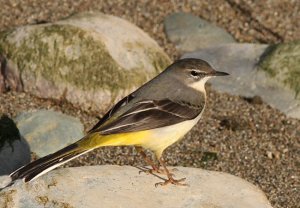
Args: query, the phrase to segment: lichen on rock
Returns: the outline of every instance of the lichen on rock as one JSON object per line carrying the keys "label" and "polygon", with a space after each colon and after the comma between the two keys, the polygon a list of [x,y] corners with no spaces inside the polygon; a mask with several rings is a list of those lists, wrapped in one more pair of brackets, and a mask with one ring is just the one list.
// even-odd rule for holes
{"label": "lichen on rock", "polygon": [[14,207],[15,203],[13,199],[13,198],[17,191],[15,190],[7,190],[9,191],[4,191],[0,193],[0,207],[7,208]]}
{"label": "lichen on rock", "polygon": [[[134,82],[129,82],[122,73],[121,69],[109,54],[102,43],[94,39],[85,31],[70,25],[64,25],[55,24],[46,26],[41,29],[32,30],[29,36],[21,42],[20,46],[16,46],[16,43],[8,41],[6,45],[3,44],[3,48],[9,59],[16,63],[21,73],[28,69],[35,76],[42,75],[44,78],[53,82],[59,80],[63,82],[67,82],[86,90],[93,89],[100,87],[103,89],[112,90],[119,87],[131,88]],[[137,69],[128,72],[128,77],[136,77],[140,83],[145,81],[145,77],[137,76]],[[106,73],[98,73],[104,71]]]}
{"label": "lichen on rock", "polygon": [[155,76],[170,64],[170,60],[157,43],[141,30],[135,26],[119,18],[99,13],[84,13],[55,23],[24,26],[16,29],[4,32],[0,34],[0,50],[1,54],[7,61],[9,71],[14,71],[20,82],[24,91],[29,92],[40,97],[60,99],[62,97],[74,104],[79,105],[85,109],[99,110],[99,103],[104,106],[114,102]]}
{"label": "lichen on rock", "polygon": [[300,94],[300,41],[295,41],[293,42],[273,45],[268,48],[265,53],[262,57],[262,59],[259,63],[259,68],[266,71],[269,75],[275,79],[280,83],[286,87],[294,91],[296,99],[300,99],[299,92]]}

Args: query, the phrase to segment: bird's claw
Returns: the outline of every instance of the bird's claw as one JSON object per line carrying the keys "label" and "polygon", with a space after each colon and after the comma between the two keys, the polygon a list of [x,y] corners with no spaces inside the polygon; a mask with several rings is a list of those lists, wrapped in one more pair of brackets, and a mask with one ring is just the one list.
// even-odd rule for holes
{"label": "bird's claw", "polygon": [[171,177],[163,182],[159,182],[155,184],[155,187],[160,186],[164,186],[170,184],[172,184],[182,186],[189,186],[189,185],[185,183],[180,183],[186,180],[186,178],[182,178],[177,180]]}

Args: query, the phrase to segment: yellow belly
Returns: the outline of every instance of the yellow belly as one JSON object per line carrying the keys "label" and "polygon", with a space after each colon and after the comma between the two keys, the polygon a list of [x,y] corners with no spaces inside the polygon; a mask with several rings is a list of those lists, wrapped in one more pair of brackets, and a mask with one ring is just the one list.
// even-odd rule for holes
{"label": "yellow belly", "polygon": [[100,133],[95,133],[77,142],[81,147],[88,149],[92,149],[104,146],[117,146],[132,145],[141,146],[144,148],[152,150],[159,159],[163,151],[169,146],[178,141],[200,120],[201,114],[194,119],[182,122],[171,126],[142,131],[118,134],[104,135],[98,134]]}

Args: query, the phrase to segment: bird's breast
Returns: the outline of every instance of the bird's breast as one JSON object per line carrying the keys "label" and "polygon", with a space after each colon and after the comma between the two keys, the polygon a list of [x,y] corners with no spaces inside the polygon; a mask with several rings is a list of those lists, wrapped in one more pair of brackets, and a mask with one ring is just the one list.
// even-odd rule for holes
{"label": "bird's breast", "polygon": [[144,140],[141,142],[143,147],[147,148],[157,153],[157,154],[161,154],[165,148],[166,149],[169,146],[183,138],[192,128],[192,127],[196,125],[199,120],[200,120],[202,113],[200,113],[196,118],[192,120],[188,120],[180,123],[165,127],[163,127],[151,130],[151,134],[146,138],[141,139]]}

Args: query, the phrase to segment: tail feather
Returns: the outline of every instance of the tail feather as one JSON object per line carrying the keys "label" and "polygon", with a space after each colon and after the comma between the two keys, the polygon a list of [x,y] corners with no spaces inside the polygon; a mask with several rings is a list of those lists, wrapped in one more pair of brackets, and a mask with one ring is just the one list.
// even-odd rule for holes
{"label": "tail feather", "polygon": [[83,149],[79,147],[76,143],[74,143],[54,153],[41,158],[26,165],[18,169],[11,174],[10,175],[10,176],[13,182],[14,181],[18,179],[22,179],[26,182],[30,181],[65,163],[91,150]]}
{"label": "tail feather", "polygon": [[22,179],[26,182],[33,180],[38,177],[59,166],[75,158],[96,148],[103,146],[129,145],[133,145],[137,143],[135,140],[128,140],[129,136],[124,134],[114,135],[115,136],[108,135],[104,136],[97,133],[92,133],[87,135],[75,143],[68,146],[54,153],[41,158],[26,165],[18,169],[9,175],[11,176],[12,182],[18,179]]}

